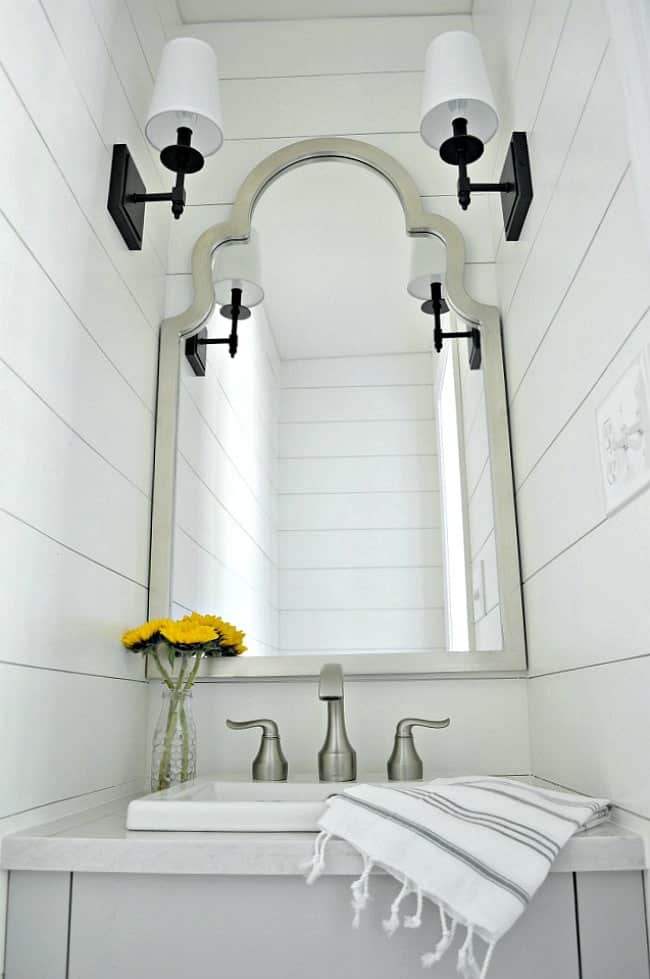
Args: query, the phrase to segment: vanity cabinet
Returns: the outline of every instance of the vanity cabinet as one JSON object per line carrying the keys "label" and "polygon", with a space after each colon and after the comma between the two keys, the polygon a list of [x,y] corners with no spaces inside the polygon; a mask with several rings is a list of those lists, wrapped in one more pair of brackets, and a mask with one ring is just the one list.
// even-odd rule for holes
{"label": "vanity cabinet", "polygon": [[[269,876],[162,875],[113,873],[40,873],[21,871],[10,874],[6,979],[179,979],[259,979],[422,979],[419,954],[433,949],[440,933],[437,911],[426,902],[422,926],[418,931],[401,929],[389,941],[380,926],[397,891],[395,880],[380,874],[371,879],[372,900],[357,931],[351,928],[350,877],[325,876],[309,889],[299,876]],[[521,920],[497,946],[489,974],[491,979],[649,979],[642,878],[641,872],[551,873]],[[456,979],[456,957],[453,951],[431,973],[440,979]]]}

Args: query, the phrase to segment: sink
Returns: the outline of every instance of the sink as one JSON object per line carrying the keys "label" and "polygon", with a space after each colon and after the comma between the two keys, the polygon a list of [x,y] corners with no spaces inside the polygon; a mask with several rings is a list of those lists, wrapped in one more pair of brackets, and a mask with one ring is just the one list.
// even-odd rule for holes
{"label": "sink", "polygon": [[[205,777],[196,779],[192,783],[157,792],[132,801],[128,806],[127,830],[254,832],[312,832],[318,829],[317,823],[323,811],[326,799],[354,783],[346,782],[320,782],[307,777],[285,782],[264,782],[221,780]],[[357,782],[383,782],[385,778],[376,775],[359,778]],[[393,782],[392,785],[413,784]]]}

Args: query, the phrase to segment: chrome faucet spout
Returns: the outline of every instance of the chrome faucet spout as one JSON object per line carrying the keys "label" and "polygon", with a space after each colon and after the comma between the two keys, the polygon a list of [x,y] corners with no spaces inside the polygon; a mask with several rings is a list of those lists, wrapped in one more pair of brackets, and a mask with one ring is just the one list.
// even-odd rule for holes
{"label": "chrome faucet spout", "polygon": [[320,676],[319,689],[319,699],[326,701],[328,709],[328,721],[325,741],[318,755],[319,777],[321,781],[354,781],[356,777],[356,753],[349,741],[346,730],[345,723],[343,697],[344,692],[343,671],[340,665],[331,663],[323,666]]}

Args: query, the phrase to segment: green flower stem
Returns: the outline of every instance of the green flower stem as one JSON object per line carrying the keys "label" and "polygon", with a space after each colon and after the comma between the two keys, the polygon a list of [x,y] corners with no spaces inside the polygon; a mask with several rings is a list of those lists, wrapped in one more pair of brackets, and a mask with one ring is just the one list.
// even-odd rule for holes
{"label": "green flower stem", "polygon": [[153,656],[157,668],[162,678],[166,685],[170,690],[174,688],[171,676],[163,666],[158,653],[158,651],[154,646],[151,651],[151,655]]}
{"label": "green flower stem", "polygon": [[181,777],[181,782],[186,782],[189,778],[189,732],[185,707],[184,696],[182,693],[180,707],[180,718],[182,737],[182,748]]}
{"label": "green flower stem", "polygon": [[190,689],[193,684],[195,680],[199,670],[202,657],[202,650],[197,650],[195,657],[195,662],[186,684],[184,688],[184,692],[186,692]]}

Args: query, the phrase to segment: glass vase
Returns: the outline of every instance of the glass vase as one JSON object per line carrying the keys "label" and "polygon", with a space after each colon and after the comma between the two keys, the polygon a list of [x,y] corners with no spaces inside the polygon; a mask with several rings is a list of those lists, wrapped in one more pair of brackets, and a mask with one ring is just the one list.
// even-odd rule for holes
{"label": "glass vase", "polygon": [[153,738],[151,785],[153,792],[192,780],[196,775],[196,730],[192,709],[192,693],[188,690],[178,690],[163,689],[161,709]]}

